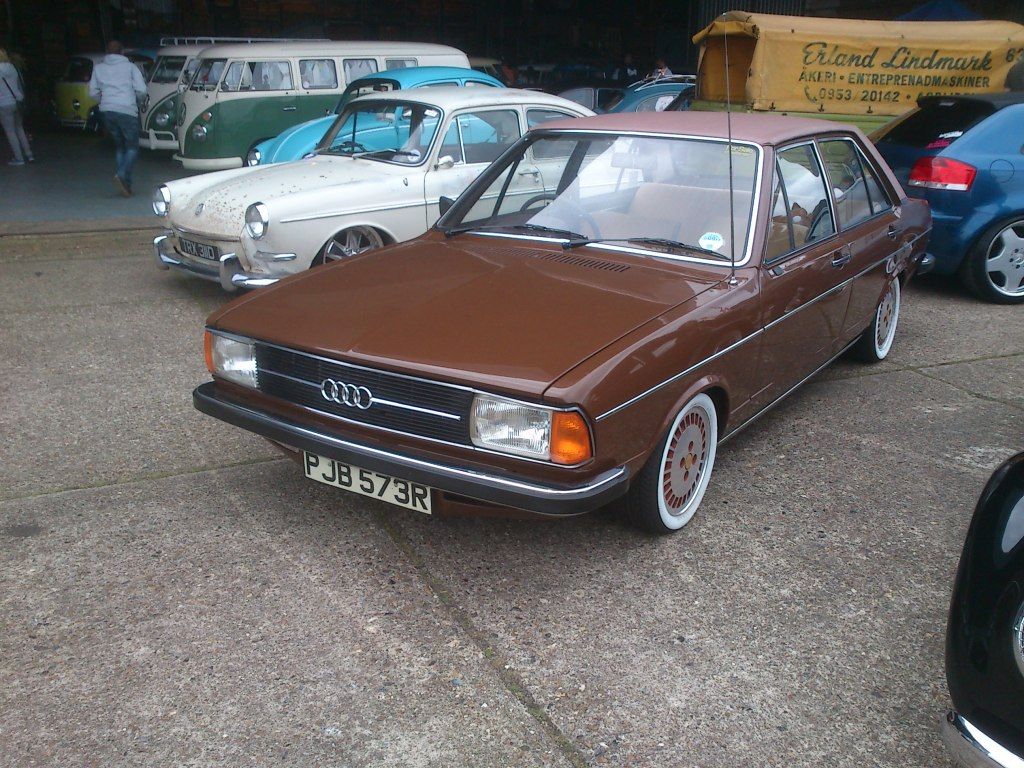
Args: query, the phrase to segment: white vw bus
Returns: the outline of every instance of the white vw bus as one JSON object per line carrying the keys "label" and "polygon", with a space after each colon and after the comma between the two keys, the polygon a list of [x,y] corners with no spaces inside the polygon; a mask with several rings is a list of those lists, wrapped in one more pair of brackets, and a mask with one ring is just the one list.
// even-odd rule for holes
{"label": "white vw bus", "polygon": [[198,58],[202,50],[215,44],[270,42],[290,42],[284,38],[185,37],[162,37],[157,57],[147,82],[148,98],[141,111],[142,129],[139,146],[150,149],[178,149],[176,126],[179,84],[190,82],[198,66]]}
{"label": "white vw bus", "polygon": [[252,147],[291,126],[331,112],[349,82],[366,75],[390,69],[423,66],[470,66],[466,54],[452,47],[434,44],[369,41],[343,41],[335,42],[302,42],[217,45],[205,49],[199,54],[198,65],[187,89],[180,95],[177,119],[178,154],[174,155],[187,169],[212,170],[239,167]]}

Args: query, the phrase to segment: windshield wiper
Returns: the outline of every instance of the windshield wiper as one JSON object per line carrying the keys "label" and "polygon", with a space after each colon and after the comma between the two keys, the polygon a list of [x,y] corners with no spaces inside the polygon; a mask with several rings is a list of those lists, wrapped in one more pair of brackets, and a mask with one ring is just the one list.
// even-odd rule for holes
{"label": "windshield wiper", "polygon": [[418,158],[421,154],[417,151],[393,148],[389,149],[384,149],[372,150],[354,154],[351,157],[366,157],[380,155],[378,154],[391,153],[395,156],[401,155],[405,156],[416,157]]}
{"label": "windshield wiper", "polygon": [[665,238],[651,237],[603,238],[589,238],[581,237],[562,244],[563,249],[568,250],[591,244],[604,243],[636,243],[688,250],[708,255],[720,260],[731,261],[730,257],[719,252],[696,245]]}
{"label": "windshield wiper", "polygon": [[451,228],[444,230],[446,237],[450,237],[470,231],[495,231],[511,229],[519,229],[557,235],[570,238],[569,243],[584,237],[583,235],[568,230],[529,223],[523,224],[479,225],[469,225]]}

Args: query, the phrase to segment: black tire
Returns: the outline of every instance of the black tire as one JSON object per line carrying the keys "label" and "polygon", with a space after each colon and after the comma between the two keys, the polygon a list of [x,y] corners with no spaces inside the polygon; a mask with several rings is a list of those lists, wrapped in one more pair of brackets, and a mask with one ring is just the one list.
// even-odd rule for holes
{"label": "black tire", "polygon": [[[625,519],[635,526],[655,535],[664,535],[676,532],[688,524],[698,510],[712,473],[717,449],[718,431],[718,415],[714,403],[707,394],[701,393],[693,398],[681,409],[632,483],[624,499],[622,508]],[[703,445],[695,445],[693,434],[703,434]],[[681,456],[673,476],[671,466],[675,456]],[[665,498],[675,493],[685,494],[671,499]],[[695,471],[692,480],[688,476],[690,471]],[[675,440],[669,452],[669,440]]]}
{"label": "black tire", "polygon": [[[1015,295],[1011,295],[995,282],[989,271],[989,256],[1006,230],[1013,229],[1024,236],[1024,214],[1019,214],[995,223],[986,230],[970,250],[960,267],[960,276],[962,281],[975,296],[985,301],[1003,304],[1024,304],[1024,289]],[[1011,255],[1015,262],[1010,274],[1024,281],[1024,251],[1018,250]]]}
{"label": "black tire", "polygon": [[[885,293],[881,298],[869,326],[851,349],[851,355],[862,362],[877,363],[887,358],[893,344],[900,314],[902,286],[898,275],[892,277]],[[884,324],[886,332],[880,339],[880,328]]]}

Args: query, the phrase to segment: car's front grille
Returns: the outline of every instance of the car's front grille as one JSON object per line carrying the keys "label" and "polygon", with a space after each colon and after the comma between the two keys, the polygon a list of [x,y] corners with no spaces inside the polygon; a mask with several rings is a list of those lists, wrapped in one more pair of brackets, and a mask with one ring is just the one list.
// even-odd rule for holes
{"label": "car's front grille", "polygon": [[[417,436],[470,445],[468,421],[473,392],[467,389],[374,369],[332,361],[305,353],[257,342],[255,346],[259,391],[314,410],[353,421]],[[325,398],[323,382],[329,379],[335,384],[326,386],[327,394],[333,394],[336,386],[339,403]],[[346,389],[350,395],[353,405],[344,404]],[[358,407],[367,403],[366,390],[372,399],[368,408]]]}

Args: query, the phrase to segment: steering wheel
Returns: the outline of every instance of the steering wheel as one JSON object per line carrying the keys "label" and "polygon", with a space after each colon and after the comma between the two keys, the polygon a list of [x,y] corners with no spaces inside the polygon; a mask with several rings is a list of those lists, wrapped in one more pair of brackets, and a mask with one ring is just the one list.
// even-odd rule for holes
{"label": "steering wheel", "polygon": [[[602,236],[598,225],[593,216],[576,203],[563,197],[559,202],[569,207],[577,219],[581,220],[589,226],[592,231],[592,238],[598,238]],[[555,200],[558,194],[552,192],[544,192],[530,198],[520,207],[520,212],[525,212],[534,204],[543,200]],[[567,217],[555,215],[554,217],[564,224],[570,229],[577,225]]]}
{"label": "steering wheel", "polygon": [[545,192],[536,195],[528,199],[520,208],[520,212],[525,212],[533,205],[544,200],[554,200],[558,196],[553,192]]}
{"label": "steering wheel", "polygon": [[351,147],[354,151],[364,152],[368,151],[366,147],[359,142],[354,140],[346,140],[330,149],[339,151]]}

